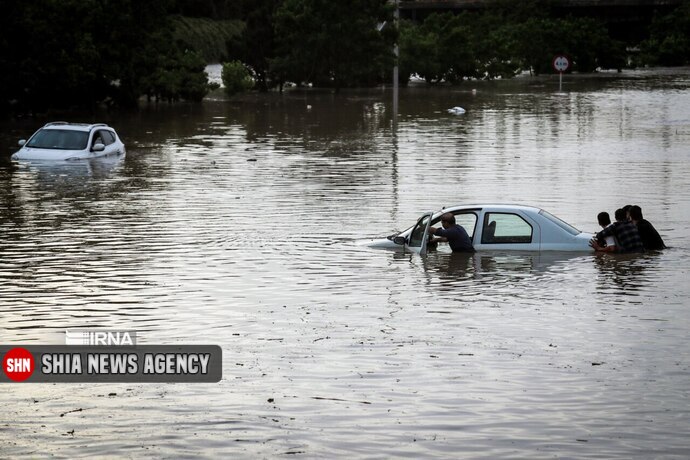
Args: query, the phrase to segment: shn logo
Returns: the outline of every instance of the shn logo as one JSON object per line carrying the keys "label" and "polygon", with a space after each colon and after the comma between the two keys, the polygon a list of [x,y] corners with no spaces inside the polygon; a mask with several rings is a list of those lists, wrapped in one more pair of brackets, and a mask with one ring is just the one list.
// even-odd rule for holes
{"label": "shn logo", "polygon": [[136,342],[136,332],[132,331],[108,330],[65,330],[65,341],[66,345],[97,346],[133,346]]}

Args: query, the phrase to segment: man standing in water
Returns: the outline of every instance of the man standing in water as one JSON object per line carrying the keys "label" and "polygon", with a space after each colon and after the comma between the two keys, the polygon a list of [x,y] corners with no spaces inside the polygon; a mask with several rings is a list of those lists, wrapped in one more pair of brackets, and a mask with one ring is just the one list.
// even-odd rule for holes
{"label": "man standing in water", "polygon": [[636,225],[645,250],[658,250],[666,248],[662,238],[654,227],[650,222],[643,218],[642,212],[640,207],[636,205],[632,205],[628,211],[628,215],[631,221]]}
{"label": "man standing in water", "polygon": [[451,249],[455,252],[474,252],[471,240],[464,228],[456,223],[455,216],[451,213],[446,213],[441,216],[442,228],[437,228],[431,227],[428,232],[436,237],[432,239],[432,242],[448,242]]}

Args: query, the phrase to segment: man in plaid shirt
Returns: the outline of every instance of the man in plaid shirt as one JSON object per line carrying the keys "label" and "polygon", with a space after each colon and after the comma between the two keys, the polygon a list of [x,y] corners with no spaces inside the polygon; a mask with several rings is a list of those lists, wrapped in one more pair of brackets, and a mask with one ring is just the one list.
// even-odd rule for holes
{"label": "man in plaid shirt", "polygon": [[[616,222],[595,235],[595,238],[590,241],[590,246],[597,251],[606,252],[629,253],[641,253],[645,251],[637,228],[635,224],[627,220],[627,215],[624,209],[617,209],[615,213]],[[616,237],[617,245],[603,247],[596,241],[604,239],[609,236]]]}

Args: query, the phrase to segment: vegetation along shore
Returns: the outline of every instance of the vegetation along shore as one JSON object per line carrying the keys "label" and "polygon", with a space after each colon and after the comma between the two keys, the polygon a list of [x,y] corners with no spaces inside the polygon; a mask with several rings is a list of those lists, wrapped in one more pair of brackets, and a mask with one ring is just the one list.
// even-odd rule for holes
{"label": "vegetation along shore", "polygon": [[78,0],[41,0],[34,2],[8,1],[0,21],[4,37],[0,43],[0,114],[34,113],[51,109],[105,105],[136,107],[140,99],[201,101],[211,88],[204,70],[206,63],[224,61],[224,82],[229,93],[248,90],[267,91],[290,83],[334,88],[374,86],[389,82],[396,59],[393,48],[398,44],[400,79],[403,84],[414,74],[430,83],[458,84],[467,79],[509,78],[521,72],[549,73],[553,55],[562,53],[572,58],[572,71],[581,72],[644,66],[677,66],[690,64],[690,0],[679,1],[674,8],[653,13],[638,40],[622,39],[611,33],[611,25],[595,16],[564,14],[553,0],[487,1],[482,9],[437,12],[397,19],[395,3],[385,0],[355,0],[340,2],[313,0],[152,0],[147,2]]}

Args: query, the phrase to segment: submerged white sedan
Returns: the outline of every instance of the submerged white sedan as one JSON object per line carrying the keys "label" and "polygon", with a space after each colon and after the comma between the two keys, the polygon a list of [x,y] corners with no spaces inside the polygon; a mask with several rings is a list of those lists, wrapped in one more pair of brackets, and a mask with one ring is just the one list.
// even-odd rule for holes
{"label": "submerged white sedan", "polygon": [[456,223],[464,227],[471,239],[476,251],[496,250],[501,251],[563,251],[592,252],[589,242],[594,234],[582,232],[564,221],[537,207],[518,205],[489,204],[491,205],[461,205],[449,207],[435,212],[431,211],[424,213],[412,227],[383,239],[368,242],[367,246],[376,248],[405,249],[419,253],[425,253],[430,239],[429,228],[433,226],[440,226],[441,215],[448,212],[454,214]]}

